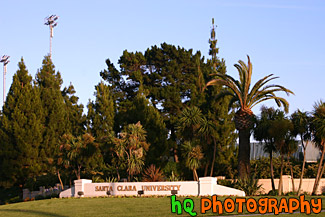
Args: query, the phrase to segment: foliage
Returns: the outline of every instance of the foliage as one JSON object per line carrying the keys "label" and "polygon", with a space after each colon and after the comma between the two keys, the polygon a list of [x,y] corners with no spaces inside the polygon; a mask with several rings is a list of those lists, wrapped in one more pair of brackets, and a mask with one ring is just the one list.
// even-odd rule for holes
{"label": "foliage", "polygon": [[312,194],[315,194],[318,188],[319,183],[322,176],[324,172],[325,166],[323,163],[325,152],[325,102],[321,101],[320,101],[316,103],[315,103],[313,112],[312,113],[313,116],[311,125],[313,136],[313,140],[322,153],[320,160],[316,177],[314,185]]}
{"label": "foliage", "polygon": [[[258,178],[263,179],[267,179],[271,178],[270,166],[269,165],[269,159],[268,157],[264,157],[259,159],[251,161],[252,173],[254,173]],[[301,162],[296,160],[297,159],[290,158],[290,163],[292,164],[293,170],[294,178],[299,178],[301,174]],[[274,178],[279,178],[280,176],[281,160],[278,156],[273,158],[274,172]],[[304,176],[307,178],[314,178],[315,175],[314,175],[312,171],[314,171],[313,166],[313,164],[308,164],[306,168]],[[290,175],[290,166],[289,164],[286,160],[283,164],[283,174]]]}
{"label": "foliage", "polygon": [[111,93],[110,89],[104,82],[100,82],[99,84],[95,86],[96,91],[95,94],[96,97],[95,102],[88,102],[88,114],[87,118],[88,124],[87,122],[88,131],[95,137],[98,142],[103,142],[108,137],[112,134],[114,123],[114,104]]}
{"label": "foliage", "polygon": [[157,169],[155,165],[151,164],[149,167],[144,170],[143,175],[143,181],[146,182],[154,182],[163,181],[164,179],[163,173],[160,169],[159,166]]}
{"label": "foliage", "polygon": [[21,192],[22,193],[20,188],[16,186],[15,186],[8,188],[4,188],[0,187],[0,205],[6,204],[9,203],[22,202],[21,196]]}
{"label": "foliage", "polygon": [[40,98],[40,93],[32,84],[32,78],[28,73],[23,59],[18,63],[19,68],[13,77],[13,82],[11,86],[5,103],[2,110],[0,125],[0,134],[1,138],[0,143],[0,180],[4,186],[10,186],[14,184],[24,184],[26,180],[34,176],[36,176],[43,170],[43,160],[39,151],[42,147],[43,141],[42,135],[43,131],[42,120],[43,116]]}
{"label": "foliage", "polygon": [[267,195],[270,196],[277,196],[279,194],[278,191],[279,190],[270,190]]}
{"label": "foliage", "polygon": [[59,160],[67,169],[71,169],[75,174],[78,180],[80,179],[82,170],[95,170],[101,163],[101,154],[99,150],[99,145],[94,141],[95,139],[90,134],[86,133],[81,136],[75,137],[70,134],[65,134],[62,136],[59,148],[60,153],[59,156]]}
{"label": "foliage", "polygon": [[187,167],[193,171],[194,180],[197,181],[199,180],[198,177],[196,170],[200,165],[201,164],[200,162],[204,155],[203,155],[202,151],[201,146],[197,145],[195,145],[189,141],[185,141],[182,146],[183,153],[182,151],[182,153],[185,159],[185,163]]}
{"label": "foliage", "polygon": [[105,183],[103,182],[111,183],[118,182],[117,178],[115,177],[109,177],[103,178],[99,175],[96,175],[92,177],[92,182],[97,183]]}
{"label": "foliage", "polygon": [[49,173],[49,174],[37,176],[29,179],[26,181],[25,186],[27,188],[31,191],[39,190],[39,187],[45,186],[43,187],[48,188],[55,186],[56,183],[58,183],[58,178],[56,175],[52,174]]}
{"label": "foliage", "polygon": [[250,171],[249,154],[250,156],[250,130],[253,125],[254,114],[251,110],[254,106],[262,102],[270,99],[274,99],[278,106],[284,105],[285,111],[288,111],[288,102],[283,98],[275,95],[276,92],[282,91],[288,94],[293,94],[293,92],[286,88],[280,85],[265,85],[278,77],[273,77],[273,74],[268,75],[256,82],[250,90],[252,73],[252,64],[248,55],[248,62],[247,66],[241,59],[235,66],[239,73],[239,81],[228,75],[219,73],[215,74],[216,78],[208,82],[205,86],[223,85],[229,88],[220,93],[219,98],[230,96],[231,98],[229,105],[237,103],[239,107],[237,111],[234,119],[236,127],[239,131],[239,142],[238,167],[239,177],[243,179],[249,175]]}
{"label": "foliage", "polygon": [[57,156],[59,150],[57,147],[60,137],[66,132],[67,122],[68,122],[67,117],[66,108],[64,103],[64,99],[62,95],[61,88],[62,81],[61,76],[59,72],[55,72],[55,68],[50,57],[51,56],[45,56],[44,60],[43,60],[41,69],[37,71],[36,78],[36,86],[40,93],[40,97],[43,110],[42,115],[42,124],[44,128],[42,143],[40,147],[40,155],[42,159],[46,164],[46,170],[43,171],[49,172],[52,169],[55,156]]}
{"label": "foliage", "polygon": [[255,178],[255,176],[251,176],[244,179],[239,179],[234,183],[234,187],[238,189],[242,190],[245,192],[246,196],[252,196],[258,194],[261,189],[262,185],[260,184],[259,186],[258,181],[259,180]]}
{"label": "foliage", "polygon": [[78,104],[78,99],[79,99],[75,94],[76,92],[73,85],[71,83],[69,86],[64,88],[62,92],[62,96],[63,96],[66,108],[66,113],[67,117],[66,118],[67,120],[66,133],[70,133],[75,136],[81,135],[84,131],[85,126],[86,122],[86,117],[83,113],[83,106],[82,104]]}
{"label": "foliage", "polygon": [[167,144],[167,133],[166,126],[164,122],[163,118],[160,113],[145,96],[145,95],[140,92],[138,92],[136,96],[127,102],[120,104],[119,109],[117,116],[118,122],[122,125],[120,126],[125,126],[130,123],[135,123],[140,122],[144,129],[146,129],[146,140],[150,144],[145,161],[147,165],[151,164],[160,165],[162,164],[162,156],[167,154],[168,149]]}
{"label": "foliage", "polygon": [[118,158],[124,160],[125,158],[127,165],[127,169],[129,176],[129,182],[133,177],[133,175],[139,174],[143,168],[146,152],[149,148],[150,144],[146,142],[146,132],[143,128],[139,121],[137,124],[128,124],[120,134],[120,138],[115,138],[114,142],[115,146],[114,150]]}
{"label": "foliage", "polygon": [[172,171],[171,175],[167,178],[167,181],[173,182],[176,181],[183,181],[183,179],[181,178],[176,174]]}

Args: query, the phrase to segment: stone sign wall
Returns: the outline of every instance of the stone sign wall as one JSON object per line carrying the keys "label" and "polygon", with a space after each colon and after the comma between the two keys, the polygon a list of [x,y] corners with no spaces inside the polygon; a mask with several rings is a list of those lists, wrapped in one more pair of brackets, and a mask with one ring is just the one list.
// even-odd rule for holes
{"label": "stone sign wall", "polygon": [[244,192],[239,190],[223,186],[217,184],[217,178],[209,177],[204,177],[199,179],[199,181],[165,182],[145,182],[103,183],[94,183],[90,180],[83,179],[74,181],[75,185],[74,187],[60,193],[60,197],[91,197],[113,195],[124,195],[126,196],[139,195],[139,193],[143,193],[143,195],[169,195],[174,194],[186,196],[196,196],[203,195],[207,196],[214,195],[229,195],[244,196],[245,194]]}

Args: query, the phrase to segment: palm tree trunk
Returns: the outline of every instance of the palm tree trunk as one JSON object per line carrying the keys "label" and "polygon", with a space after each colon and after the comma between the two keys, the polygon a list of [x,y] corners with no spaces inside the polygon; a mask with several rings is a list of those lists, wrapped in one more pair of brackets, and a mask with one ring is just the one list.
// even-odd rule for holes
{"label": "palm tree trunk", "polygon": [[217,146],[215,138],[213,137],[214,146],[213,155],[211,166],[210,175],[210,177],[212,177],[214,168],[215,161],[216,155],[216,146]]}
{"label": "palm tree trunk", "polygon": [[238,163],[238,168],[239,178],[243,180],[244,179],[248,177],[249,177],[250,171],[250,129],[243,129],[239,130],[239,144]]}
{"label": "palm tree trunk", "polygon": [[284,161],[284,157],[282,154],[281,159],[281,163],[280,178],[278,188],[278,192],[280,197],[282,194],[283,186],[282,181],[283,167]]}
{"label": "palm tree trunk", "polygon": [[117,175],[117,181],[120,181],[120,175],[118,167],[116,167]]}
{"label": "palm tree trunk", "polygon": [[317,190],[318,184],[320,177],[321,170],[323,162],[325,151],[325,146],[323,146],[322,154],[321,157],[318,168],[317,174],[315,180],[313,189],[312,193],[313,195],[315,194]]}
{"label": "palm tree trunk", "polygon": [[176,148],[173,149],[174,155],[174,159],[177,164],[179,161]]}
{"label": "palm tree trunk", "polygon": [[204,177],[206,177],[208,172],[209,162],[206,162],[204,173]]}
{"label": "palm tree trunk", "polygon": [[78,165],[78,166],[77,170],[74,170],[77,178],[79,181],[81,178],[81,174],[80,176],[81,172],[81,166]]}
{"label": "palm tree trunk", "polygon": [[274,175],[273,160],[273,151],[271,151],[270,154],[270,164],[271,176],[271,180],[272,190],[275,191]]}
{"label": "palm tree trunk", "polygon": [[61,190],[65,190],[64,189],[63,183],[60,176],[60,172],[61,171],[57,170],[58,179],[59,179],[61,187]]}
{"label": "palm tree trunk", "polygon": [[304,173],[306,158],[306,150],[308,142],[307,144],[306,142],[306,146],[304,146],[303,141],[303,139],[302,141],[301,139],[302,143],[304,149],[303,162],[301,174],[300,179],[299,186],[297,192],[298,197],[300,194],[301,189],[302,185],[302,182]]}
{"label": "palm tree trunk", "polygon": [[193,169],[194,182],[195,181],[199,181],[196,169]]}
{"label": "palm tree trunk", "polygon": [[324,171],[325,166],[323,166],[323,162],[325,151],[325,144],[323,144],[323,148],[321,157],[318,169],[317,175],[315,181],[313,190],[312,195],[316,194],[317,190],[317,189],[319,185],[320,180]]}
{"label": "palm tree trunk", "polygon": [[295,192],[294,177],[292,165],[290,161],[290,158],[288,154],[288,162],[290,169],[291,175],[292,185],[292,189],[293,187],[292,191]]}
{"label": "palm tree trunk", "polygon": [[315,188],[315,195],[316,193],[320,183],[320,181],[323,175],[325,167],[325,165],[323,165],[321,172],[318,178],[317,184]]}

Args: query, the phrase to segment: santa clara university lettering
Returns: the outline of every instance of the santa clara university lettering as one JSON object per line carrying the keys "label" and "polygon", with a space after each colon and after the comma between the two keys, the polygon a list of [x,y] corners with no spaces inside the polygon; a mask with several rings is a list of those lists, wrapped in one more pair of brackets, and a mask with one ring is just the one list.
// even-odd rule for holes
{"label": "santa clara university lettering", "polygon": [[95,186],[95,191],[103,191],[107,192],[108,191],[112,192],[117,191],[135,191],[139,190],[150,191],[168,191],[175,190],[179,191],[181,186],[182,185],[143,185],[142,184],[141,189],[137,189],[137,186],[135,185],[126,185],[128,186],[117,185],[116,189],[113,189],[113,186],[106,185],[108,186]]}
{"label": "santa clara university lettering", "polygon": [[113,195],[131,196],[138,195],[170,195],[175,194],[185,196],[199,196],[224,195],[245,196],[244,192],[239,190],[223,186],[217,184],[217,178],[211,177],[203,177],[196,181],[167,182],[135,182],[113,183],[94,183],[90,180],[84,179],[74,181],[75,185],[71,188],[64,191],[60,193],[60,197],[91,197]]}

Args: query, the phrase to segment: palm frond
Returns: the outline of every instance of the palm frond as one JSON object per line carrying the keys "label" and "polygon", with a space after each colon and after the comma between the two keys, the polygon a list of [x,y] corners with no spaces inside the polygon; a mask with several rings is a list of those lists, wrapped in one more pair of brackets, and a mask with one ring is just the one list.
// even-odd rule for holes
{"label": "palm frond", "polygon": [[206,86],[217,85],[217,84],[226,86],[230,88],[237,96],[239,100],[241,105],[244,105],[242,100],[242,96],[241,92],[235,84],[231,82],[220,79],[216,79],[209,81],[206,85]]}

